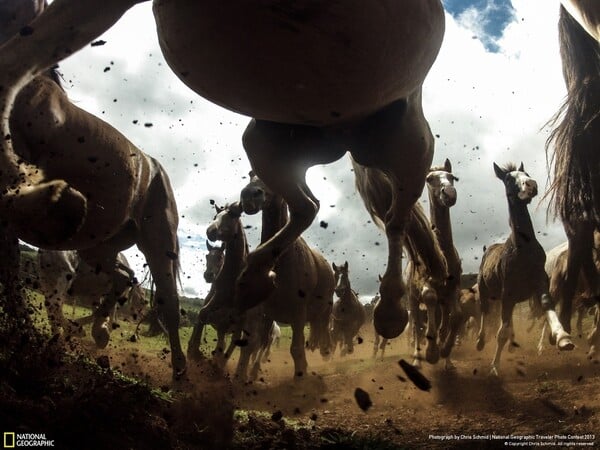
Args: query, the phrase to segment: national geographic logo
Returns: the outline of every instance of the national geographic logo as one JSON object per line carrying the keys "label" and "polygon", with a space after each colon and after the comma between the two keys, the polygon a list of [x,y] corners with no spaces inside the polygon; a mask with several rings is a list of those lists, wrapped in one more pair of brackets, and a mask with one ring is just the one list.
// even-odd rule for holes
{"label": "national geographic logo", "polygon": [[47,439],[44,433],[26,433],[4,432],[3,439],[3,444],[4,448],[38,447],[54,447],[54,440]]}

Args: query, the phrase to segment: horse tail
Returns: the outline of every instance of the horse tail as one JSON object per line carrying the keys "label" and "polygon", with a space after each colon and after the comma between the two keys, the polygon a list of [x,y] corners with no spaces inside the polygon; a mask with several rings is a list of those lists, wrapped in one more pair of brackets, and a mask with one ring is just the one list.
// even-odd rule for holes
{"label": "horse tail", "polygon": [[549,212],[559,216],[566,225],[573,220],[592,220],[596,225],[600,224],[600,154],[597,149],[600,132],[600,47],[597,41],[590,36],[561,5],[559,27],[560,51],[564,78],[567,90],[567,96],[562,106],[549,122],[554,128],[546,142],[546,150],[547,158],[554,167],[554,178],[546,195],[550,198]]}

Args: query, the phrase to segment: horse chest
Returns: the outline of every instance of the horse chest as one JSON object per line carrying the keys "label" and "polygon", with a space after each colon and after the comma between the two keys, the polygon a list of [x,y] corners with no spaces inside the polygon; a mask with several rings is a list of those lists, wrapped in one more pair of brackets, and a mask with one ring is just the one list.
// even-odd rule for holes
{"label": "horse chest", "polygon": [[198,0],[154,0],[154,10],[160,43],[167,62],[184,83],[204,97],[226,108],[260,119],[281,122],[322,126],[342,122],[370,114],[398,99],[405,97],[421,85],[439,50],[444,32],[444,14],[439,0],[415,0],[366,2],[362,0],[328,1],[304,0],[296,2],[284,2],[273,0],[230,2]]}

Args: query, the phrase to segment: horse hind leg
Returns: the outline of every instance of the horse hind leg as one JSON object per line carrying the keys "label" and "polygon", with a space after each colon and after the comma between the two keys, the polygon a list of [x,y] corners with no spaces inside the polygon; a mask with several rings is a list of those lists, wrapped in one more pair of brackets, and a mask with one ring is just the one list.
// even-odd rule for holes
{"label": "horse hind leg", "polygon": [[427,361],[431,364],[435,364],[439,360],[440,354],[440,349],[438,343],[438,327],[436,317],[436,313],[438,298],[435,292],[431,289],[425,288],[422,294],[422,298],[427,308],[427,320],[426,337],[427,341],[425,355]]}
{"label": "horse hind leg", "polygon": [[304,322],[300,323],[296,323],[292,324],[292,340],[290,348],[290,352],[294,362],[294,376],[296,380],[307,375],[308,363],[306,357],[305,349],[304,326]]}
{"label": "horse hind leg", "polygon": [[500,364],[501,354],[503,349],[511,334],[512,322],[512,315],[515,304],[502,302],[502,313],[501,324],[496,337],[497,343],[493,359],[492,361],[490,374],[497,376],[499,375],[498,369]]}
{"label": "horse hind leg", "polygon": [[588,341],[590,345],[590,348],[587,354],[588,359],[591,361],[597,361],[597,353],[600,348],[600,303],[595,306],[594,321],[593,329],[588,336]]}

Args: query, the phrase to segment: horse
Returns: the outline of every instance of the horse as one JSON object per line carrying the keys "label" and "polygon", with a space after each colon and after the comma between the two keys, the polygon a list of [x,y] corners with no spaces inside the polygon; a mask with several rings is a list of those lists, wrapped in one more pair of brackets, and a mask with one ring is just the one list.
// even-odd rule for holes
{"label": "horse", "polygon": [[478,287],[476,284],[471,287],[466,289],[461,289],[459,298],[461,310],[463,317],[462,324],[457,339],[456,345],[459,345],[462,340],[467,334],[467,330],[471,330],[472,333],[475,328],[474,328],[473,324],[479,324],[481,320],[481,311],[478,296]]}
{"label": "horse", "polygon": [[[441,294],[443,300],[440,302],[441,314],[440,333],[444,343],[440,351],[442,356],[448,357],[455,342],[463,320],[460,304],[460,285],[462,273],[462,266],[459,254],[453,243],[452,228],[449,209],[457,203],[457,193],[453,183],[459,180],[452,172],[452,166],[450,160],[446,158],[444,165],[431,167],[426,177],[426,183],[430,207],[430,222],[442,253],[446,261],[448,272],[448,277],[444,290]],[[447,364],[451,366],[451,362],[447,359]]]}
{"label": "horse", "polygon": [[[292,329],[292,340],[290,350],[294,363],[294,375],[296,379],[305,375],[307,370],[304,329],[306,323],[310,324],[310,333],[306,347],[313,352],[317,347],[324,358],[330,357],[332,344],[329,329],[329,321],[331,316],[335,284],[334,272],[322,254],[307,244],[303,238],[298,237],[293,245],[282,251],[274,268],[273,280],[275,289],[267,298],[260,299],[263,303],[267,316],[281,323],[290,324]],[[249,183],[240,192],[240,202],[245,213],[252,215],[262,211],[261,242],[265,242],[282,230],[288,219],[288,210],[285,202],[281,196],[269,190],[259,177],[251,171]]]}
{"label": "horse", "polygon": [[366,319],[366,313],[364,307],[360,302],[356,293],[352,290],[349,278],[348,263],[347,260],[342,266],[338,266],[334,263],[332,263],[335,279],[335,293],[338,298],[333,305],[331,317],[332,356],[338,344],[340,348],[340,355],[352,354],[354,350],[354,339],[358,334]]}
{"label": "horse", "polygon": [[[128,310],[123,316],[127,319],[137,320],[143,316],[146,305],[144,294],[125,256],[121,252],[117,256],[117,260],[114,270],[114,274],[109,278],[105,272],[97,273],[82,260],[76,251],[56,251],[38,250],[38,261],[39,289],[44,296],[44,304],[46,308],[52,334],[83,335],[82,325],[93,322],[94,314],[75,321],[68,320],[64,317],[62,308],[64,303],[70,299],[74,306],[77,300],[84,306],[94,309],[98,308],[102,303],[102,297],[112,289],[112,280],[116,278],[124,279],[118,286],[126,286],[118,298],[119,309],[123,309],[126,303],[130,303]],[[117,318],[117,304],[115,304],[107,326],[115,326]]]}
{"label": "horse", "polygon": [[[569,242],[567,241],[559,245],[547,252],[547,256],[545,269],[550,281],[550,294],[562,308],[566,299],[563,296],[565,283],[567,283],[568,271],[568,264]],[[579,336],[583,335],[582,324],[583,316],[588,310],[596,305],[597,301],[594,297],[593,286],[587,285],[587,278],[580,272],[576,285],[576,289],[573,299],[573,304],[577,313],[577,331]],[[594,326],[588,337],[590,348],[588,352],[588,356],[591,361],[595,358],[597,350],[600,346],[600,334],[596,320]],[[593,260],[596,272],[595,279],[600,275],[600,232],[594,231]],[[538,353],[543,352],[543,341],[546,329],[546,324],[544,323],[538,347]]]}
{"label": "horse", "polygon": [[[207,241],[208,254],[206,255],[207,265],[204,274],[205,281],[212,283],[211,288],[200,311],[188,343],[187,354],[190,359],[199,360],[203,357],[199,348],[202,335],[206,324],[211,324],[217,334],[216,349],[212,352],[213,358],[219,366],[223,367],[235,349],[235,341],[241,338],[241,329],[236,329],[236,321],[231,318],[229,314],[233,299],[233,286],[245,262],[249,249],[244,231],[240,221],[241,211],[238,203],[234,203],[221,208],[215,203],[216,215],[207,229],[207,236],[212,240],[221,240],[223,244],[219,247],[213,246]],[[231,332],[232,336],[229,346],[225,348],[225,336]],[[214,315],[216,308],[225,309],[226,314]]]}
{"label": "horse", "polygon": [[487,247],[482,258],[477,280],[482,315],[476,348],[481,351],[485,344],[485,318],[489,311],[489,300],[499,301],[501,305],[501,324],[497,334],[497,343],[490,373],[497,376],[502,349],[509,338],[514,339],[512,316],[515,305],[532,297],[537,309],[544,312],[552,331],[551,341],[556,343],[558,350],[572,350],[574,346],[569,335],[563,328],[554,310],[553,301],[549,294],[549,282],[544,267],[546,255],[541,245],[537,240],[527,206],[537,194],[537,183],[525,171],[523,163],[518,167],[511,163],[501,169],[495,162],[493,166],[497,178],[503,182],[509,210],[511,234],[503,244],[498,243]]}
{"label": "horse", "polygon": [[[166,61],[180,79],[195,92],[223,107],[252,117],[242,140],[253,170],[272,191],[282,196],[290,210],[289,221],[274,235],[249,254],[246,269],[238,280],[237,301],[246,310],[276,289],[269,274],[282,253],[293,245],[315,218],[320,204],[305,182],[305,172],[310,166],[334,162],[349,151],[360,165],[385,171],[394,187],[385,220],[389,254],[374,322],[381,334],[390,338],[401,334],[407,315],[400,302],[406,288],[402,279],[401,251],[408,214],[424,185],[424,177],[433,157],[433,138],[422,109],[422,85],[439,52],[446,27],[441,0],[385,0],[367,9],[363,0],[282,4],[278,1],[213,4],[189,0],[154,0],[153,5],[159,40]],[[126,10],[143,0],[57,0],[29,26],[36,32],[17,34],[2,48],[0,75],[0,109],[3,119],[9,116],[16,93],[38,73],[66,56],[82,48],[117,21]],[[11,139],[4,139],[0,154],[0,189],[6,191],[0,199],[0,209],[10,210],[15,222],[39,223],[42,214],[48,237],[74,233],[73,229],[87,219],[83,194],[59,174],[50,173],[34,161],[17,156]],[[2,136],[11,135],[6,119],[2,125]],[[48,211],[50,200],[56,206]],[[64,223],[76,224],[64,229]]]}
{"label": "horse", "polygon": [[[221,240],[225,247],[225,253],[222,267],[219,271],[204,305],[200,312],[188,345],[188,356],[197,358],[202,330],[205,324],[211,324],[217,332],[217,346],[212,358],[223,368],[237,346],[241,346],[239,358],[235,374],[236,378],[246,381],[247,369],[252,360],[253,367],[251,378],[255,379],[260,369],[260,364],[269,347],[274,326],[272,321],[265,316],[263,306],[259,305],[239,315],[234,304],[234,291],[235,281],[245,263],[249,250],[246,237],[241,220],[242,209],[238,201],[221,208],[215,205],[217,214],[207,229],[207,238],[212,241]],[[225,349],[225,336],[228,332],[233,335],[227,349]]]}
{"label": "horse", "polygon": [[[48,180],[23,189],[35,189],[45,200],[38,205],[10,201],[11,206],[2,213],[7,222],[4,231],[44,250],[76,250],[80,258],[88,265],[111,279],[112,289],[95,312],[92,333],[97,346],[103,349],[108,343],[110,330],[107,324],[107,318],[129,279],[118,275],[114,268],[120,251],[136,245],[145,256],[156,287],[156,301],[169,334],[173,375],[178,378],[185,370],[185,359],[179,339],[179,305],[177,286],[179,270],[177,228],[179,215],[168,176],[158,161],[143,152],[112,126],[71,103],[60,84],[54,68],[28,78],[11,99],[11,108],[4,110],[2,117],[6,126],[10,121],[10,134],[3,133],[15,156],[34,165],[39,169],[29,169],[12,178],[11,185],[20,184],[19,180],[33,178]],[[18,30],[27,25],[40,10],[23,8],[32,15],[0,17],[0,22]],[[26,219],[17,211],[38,206],[42,208]],[[53,4],[37,18],[52,16]],[[62,218],[64,228],[57,227],[56,214]],[[1,50],[9,49],[14,39],[8,39]],[[8,296],[7,301],[12,303],[20,299]],[[15,262],[3,260],[4,265]]]}
{"label": "horse", "polygon": [[600,302],[600,288],[592,250],[594,246],[594,232],[600,229],[600,158],[596,149],[600,138],[600,115],[598,109],[600,102],[600,6],[597,1],[561,1],[559,25],[559,38],[562,67],[567,93],[565,102],[549,123],[554,127],[546,142],[546,151],[553,165],[553,179],[547,195],[551,198],[550,210],[561,219],[567,236],[568,248],[565,277],[560,289],[561,307],[560,320],[566,331],[571,332],[572,303],[578,289],[579,279],[583,277],[593,298]]}

